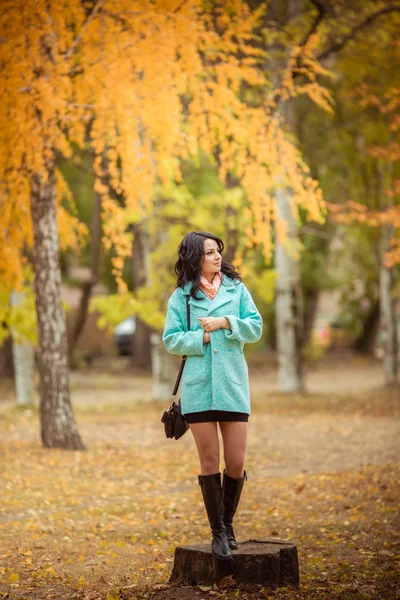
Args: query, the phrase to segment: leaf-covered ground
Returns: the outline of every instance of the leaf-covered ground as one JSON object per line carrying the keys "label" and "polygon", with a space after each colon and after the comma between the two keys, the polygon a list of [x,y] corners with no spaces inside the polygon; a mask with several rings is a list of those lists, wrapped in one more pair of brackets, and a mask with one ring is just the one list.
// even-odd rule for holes
{"label": "leaf-covered ground", "polygon": [[248,477],[236,521],[238,540],[278,537],[297,543],[301,582],[300,589],[265,590],[259,586],[237,586],[229,579],[211,590],[168,585],[175,546],[209,541],[209,529],[197,482],[198,458],[190,432],[177,442],[164,439],[160,420],[163,405],[138,402],[138,388],[145,398],[146,382],[134,378],[87,376],[83,385],[73,388],[73,396],[79,396],[75,411],[81,434],[89,448],[87,452],[48,451],[40,448],[37,411],[20,411],[5,403],[0,413],[0,598],[20,599],[103,600],[247,598],[353,600],[400,600],[400,392],[380,389],[358,393],[335,393],[332,379],[329,393],[285,396],[263,391],[262,372],[253,372],[253,413],[249,424]]}

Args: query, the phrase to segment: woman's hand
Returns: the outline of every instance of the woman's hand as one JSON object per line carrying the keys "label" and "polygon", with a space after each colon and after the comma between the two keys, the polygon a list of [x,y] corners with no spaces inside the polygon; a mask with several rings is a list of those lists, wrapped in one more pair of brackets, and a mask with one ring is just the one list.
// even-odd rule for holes
{"label": "woman's hand", "polygon": [[210,341],[210,334],[208,332],[204,332],[203,339],[203,343],[209,343]]}
{"label": "woman's hand", "polygon": [[200,322],[201,327],[207,332],[214,331],[221,328],[225,328],[229,329],[230,325],[229,320],[224,317],[208,317],[204,318],[197,318]]}

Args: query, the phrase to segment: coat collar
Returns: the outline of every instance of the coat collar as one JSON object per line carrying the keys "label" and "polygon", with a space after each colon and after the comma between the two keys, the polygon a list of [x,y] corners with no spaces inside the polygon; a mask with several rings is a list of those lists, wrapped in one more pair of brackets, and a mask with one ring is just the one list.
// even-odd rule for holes
{"label": "coat collar", "polygon": [[[225,275],[224,274],[222,282],[217,294],[213,300],[211,300],[204,294],[205,300],[197,300],[190,296],[190,305],[194,307],[199,307],[207,310],[207,314],[209,315],[232,299],[232,293],[236,288],[236,282]],[[187,282],[183,288],[184,295],[189,295],[192,288],[192,282]],[[203,294],[202,290],[199,290],[198,294]]]}

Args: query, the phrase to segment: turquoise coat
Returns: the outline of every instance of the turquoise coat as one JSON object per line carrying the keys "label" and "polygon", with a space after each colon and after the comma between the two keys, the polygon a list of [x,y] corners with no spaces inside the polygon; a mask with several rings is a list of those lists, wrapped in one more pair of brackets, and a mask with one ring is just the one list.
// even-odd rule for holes
{"label": "turquoise coat", "polygon": [[[246,286],[240,281],[231,279],[224,274],[221,286],[215,298],[211,301],[200,289],[197,294],[202,300],[196,300],[190,297],[190,312],[191,324],[190,331],[187,331],[185,296],[190,294],[192,283],[188,283],[182,288],[176,288],[169,300],[165,327],[162,338],[168,352],[179,355],[187,355],[181,383],[181,404],[183,414],[209,410],[233,411],[250,414],[250,403],[248,369],[243,352],[244,344],[258,341],[262,334],[262,318]],[[232,329],[220,329],[210,332],[210,343],[203,344],[204,332],[197,317],[226,317],[229,321]]]}

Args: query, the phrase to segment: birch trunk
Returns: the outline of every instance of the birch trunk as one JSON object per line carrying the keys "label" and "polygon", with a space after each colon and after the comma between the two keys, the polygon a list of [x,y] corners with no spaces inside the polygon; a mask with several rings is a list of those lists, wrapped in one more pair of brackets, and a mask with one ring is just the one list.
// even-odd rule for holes
{"label": "birch trunk", "polygon": [[[293,193],[291,189],[282,186],[282,182],[277,177],[276,201],[278,218],[287,221],[287,239],[282,243],[275,235],[275,262],[277,271],[276,292],[276,342],[278,357],[278,378],[280,390],[284,392],[298,392],[303,391],[304,387],[301,351],[304,335],[302,297],[299,263],[299,228],[291,209],[293,202]],[[282,25],[289,23],[301,15],[303,8],[303,0],[288,0],[285,4],[277,0],[272,0],[270,7]],[[295,121],[296,117],[292,99],[278,106],[279,113],[283,114],[289,131],[295,132]],[[277,74],[282,69],[281,58],[277,61]]]}
{"label": "birch trunk", "polygon": [[[152,395],[154,400],[168,401],[171,399],[172,391],[178,370],[176,367],[176,359],[167,352],[162,342],[161,333],[153,331],[150,334],[151,367],[152,371]],[[143,221],[141,232],[141,240],[143,263],[144,278],[147,286],[152,287],[151,252],[151,242],[147,224]],[[156,238],[161,240],[162,233],[156,234]],[[157,245],[157,240],[153,238],[153,244]],[[156,213],[157,209],[157,204],[155,204],[154,212]]]}
{"label": "birch trunk", "polygon": [[34,349],[32,344],[28,343],[19,343],[13,340],[13,357],[15,373],[16,399],[16,403],[18,407],[22,407],[33,406],[34,402]]}
{"label": "birch trunk", "polygon": [[[17,336],[13,334],[13,342],[12,346],[16,392],[16,403],[18,407],[32,406],[34,403],[34,349],[32,344],[28,342],[19,342]],[[14,292],[11,295],[11,305],[16,306],[23,298],[25,294]]]}
{"label": "birch trunk", "polygon": [[302,309],[299,264],[296,254],[298,250],[298,227],[291,210],[292,195],[290,189],[278,187],[276,191],[276,197],[278,217],[285,220],[287,224],[287,237],[283,243],[275,239],[275,261],[277,273],[276,290],[276,327],[278,362],[278,377],[280,390],[284,392],[301,392],[304,388],[301,354],[302,338]]}
{"label": "birch trunk", "polygon": [[61,275],[59,263],[59,241],[56,214],[55,183],[54,167],[49,167],[48,180],[44,182],[41,176],[33,176],[31,184],[31,212],[34,238],[33,259],[39,344],[38,351],[38,367],[40,378],[40,402],[41,436],[44,447],[54,447],[68,449],[85,449],[74,422],[69,393],[69,375],[65,317],[63,313],[61,301]]}
{"label": "birch trunk", "polygon": [[392,226],[386,224],[381,226],[381,252],[380,279],[380,305],[381,309],[380,314],[381,329],[383,334],[384,357],[383,361],[386,385],[392,385],[398,383],[398,350],[397,321],[395,297],[394,292],[395,280],[393,267],[389,269],[383,265],[383,258],[389,247],[389,240],[394,237],[394,231]]}

